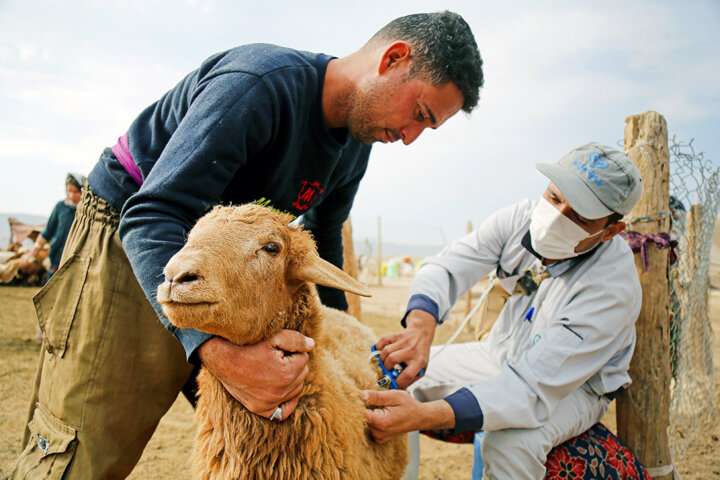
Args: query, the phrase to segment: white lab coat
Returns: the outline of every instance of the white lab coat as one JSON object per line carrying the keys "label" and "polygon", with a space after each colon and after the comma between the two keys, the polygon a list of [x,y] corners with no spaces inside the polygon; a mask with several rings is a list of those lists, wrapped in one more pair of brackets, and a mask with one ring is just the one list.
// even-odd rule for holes
{"label": "white lab coat", "polygon": [[[532,296],[514,295],[509,298],[487,338],[472,348],[481,348],[486,358],[459,358],[469,354],[460,348],[447,350],[440,355],[459,355],[457,361],[446,358],[428,366],[428,376],[412,386],[419,398],[429,400],[438,395],[445,395],[465,385],[475,397],[483,413],[483,429],[489,431],[513,428],[534,428],[542,426],[551,416],[562,399],[581,388],[591,395],[603,396],[630,384],[628,370],[636,339],[635,324],[641,305],[641,289],[631,250],[623,239],[617,236],[597,247],[594,253],[556,278],[546,278]],[[519,277],[527,268],[540,265],[540,260],[521,245],[521,240],[528,230],[531,213],[537,200],[526,200],[497,212],[479,226],[477,230],[446,248],[436,256],[426,259],[414,279],[410,294],[423,294],[438,303],[440,320],[446,320],[455,301],[481,279],[499,267],[511,275],[501,280],[502,286],[511,293]],[[436,381],[444,376],[437,368],[464,369],[463,364],[469,365],[465,372],[454,372],[448,375],[467,384],[462,385],[452,380],[439,389]],[[535,308],[530,322],[525,319],[530,308]]]}

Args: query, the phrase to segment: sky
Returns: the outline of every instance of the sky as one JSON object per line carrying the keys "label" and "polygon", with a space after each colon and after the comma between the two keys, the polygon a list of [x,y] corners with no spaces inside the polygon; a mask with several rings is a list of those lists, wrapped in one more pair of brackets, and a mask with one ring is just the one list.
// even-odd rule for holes
{"label": "sky", "polygon": [[391,19],[411,13],[449,9],[462,15],[471,26],[484,61],[485,84],[479,104],[470,116],[461,112],[435,131],[427,131],[412,144],[375,145],[351,214],[356,238],[376,237],[377,217],[381,217],[384,241],[439,246],[464,234],[468,220],[476,225],[496,210],[524,198],[540,196],[548,181],[533,166],[538,162],[553,162],[573,148],[593,140],[616,147],[622,141],[626,117],[654,109],[667,119],[669,135],[689,141],[718,166],[720,155],[720,1],[503,1],[495,0],[386,2],[373,0],[360,2],[205,0],[0,0],[0,211],[47,216],[64,194],[64,175],[69,171],[88,174],[104,147],[113,145],[141,110],[152,103],[210,55],[246,43],[264,42],[341,57],[352,53]]}

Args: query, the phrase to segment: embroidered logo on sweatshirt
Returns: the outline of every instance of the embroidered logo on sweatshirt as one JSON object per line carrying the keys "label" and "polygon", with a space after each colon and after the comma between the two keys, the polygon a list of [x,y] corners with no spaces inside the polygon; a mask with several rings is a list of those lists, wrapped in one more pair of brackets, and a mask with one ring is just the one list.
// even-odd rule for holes
{"label": "embroidered logo on sweatshirt", "polygon": [[292,205],[299,210],[307,210],[310,206],[324,190],[320,188],[321,186],[319,182],[302,181],[302,186],[298,195],[298,199]]}

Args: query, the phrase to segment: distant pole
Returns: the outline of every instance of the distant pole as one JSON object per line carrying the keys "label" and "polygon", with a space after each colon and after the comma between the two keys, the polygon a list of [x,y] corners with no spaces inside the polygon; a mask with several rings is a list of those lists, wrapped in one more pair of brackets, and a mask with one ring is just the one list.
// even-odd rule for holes
{"label": "distant pole", "polygon": [[[466,298],[466,303],[465,316],[466,316],[470,313],[471,309],[471,294],[472,286],[471,289],[467,291]],[[469,235],[473,230],[472,222],[470,220],[467,222],[466,231]]]}
{"label": "distant pole", "polygon": [[[668,437],[670,390],[670,357],[669,250],[659,250],[651,246],[647,250],[649,258],[649,271],[643,269],[641,255],[636,255],[635,260],[642,288],[642,304],[640,314],[636,323],[637,341],[629,372],[634,383],[617,397],[617,414],[618,436],[649,470],[653,479],[671,480],[673,476]],[[641,217],[669,211],[669,158],[667,124],[663,116],[653,111],[626,118],[624,150],[639,169],[643,179],[643,193],[636,207],[630,212],[630,216]],[[670,232],[669,214],[656,221],[631,224],[632,229],[644,235]]]}
{"label": "distant pole", "polygon": [[378,285],[382,287],[382,251],[381,242],[382,244],[381,237],[381,218],[379,215],[377,218],[377,226],[378,240],[377,245],[378,257]]}

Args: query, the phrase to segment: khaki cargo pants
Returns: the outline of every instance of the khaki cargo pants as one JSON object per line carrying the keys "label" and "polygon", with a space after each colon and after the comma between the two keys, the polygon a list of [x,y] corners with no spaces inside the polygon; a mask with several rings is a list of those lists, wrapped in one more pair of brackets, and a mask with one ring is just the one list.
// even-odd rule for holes
{"label": "khaki cargo pants", "polygon": [[135,278],[117,234],[119,215],[117,211],[85,187],[64,251],[60,268],[50,281],[33,299],[44,340],[21,453],[14,468],[5,479],[110,479],[126,477],[136,464],[162,416],[172,404],[192,370],[181,345],[161,324]]}

